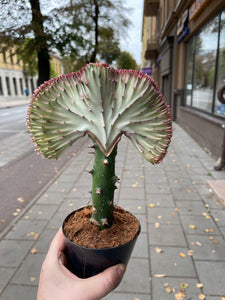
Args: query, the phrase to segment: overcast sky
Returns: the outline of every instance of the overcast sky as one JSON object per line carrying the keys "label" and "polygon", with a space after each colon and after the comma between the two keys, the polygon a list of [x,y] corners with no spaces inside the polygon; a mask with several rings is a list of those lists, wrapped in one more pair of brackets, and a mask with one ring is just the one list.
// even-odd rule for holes
{"label": "overcast sky", "polygon": [[121,46],[121,50],[130,52],[135,59],[138,64],[141,64],[141,55],[142,45],[141,38],[142,28],[143,8],[143,0],[128,0],[127,2],[129,7],[133,8],[133,10],[131,14],[130,15],[130,19],[132,22],[132,24],[127,31],[127,37],[122,39],[120,44]]}

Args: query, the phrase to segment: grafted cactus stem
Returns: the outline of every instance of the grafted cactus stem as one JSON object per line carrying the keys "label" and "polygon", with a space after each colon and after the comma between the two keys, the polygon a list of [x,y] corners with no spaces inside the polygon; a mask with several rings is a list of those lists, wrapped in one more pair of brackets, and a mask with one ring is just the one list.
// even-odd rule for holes
{"label": "grafted cactus stem", "polygon": [[115,175],[115,160],[117,152],[117,144],[111,153],[108,157],[103,154],[98,145],[95,142],[94,146],[95,150],[95,158],[93,168],[91,172],[93,177],[92,186],[92,204],[93,208],[92,219],[91,218],[92,223],[100,227],[101,229],[106,227],[110,227],[113,223],[113,209],[114,191],[116,187],[115,185],[117,178]]}

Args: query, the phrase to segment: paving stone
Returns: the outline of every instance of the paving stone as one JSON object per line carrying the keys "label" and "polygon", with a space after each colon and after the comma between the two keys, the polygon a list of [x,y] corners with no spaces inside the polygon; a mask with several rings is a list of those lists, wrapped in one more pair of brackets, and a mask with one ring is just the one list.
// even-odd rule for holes
{"label": "paving stone", "polygon": [[219,227],[221,226],[225,226],[225,210],[219,209],[211,209],[211,212],[215,220],[218,219],[218,221],[216,221]]}
{"label": "paving stone", "polygon": [[[202,215],[196,216],[180,215],[181,221],[183,225],[184,230],[186,234],[207,234],[205,235],[219,234],[219,232],[216,226],[211,218],[210,219],[206,219],[206,217]],[[194,228],[190,228],[190,224],[191,225],[197,226]]]}
{"label": "paving stone", "polygon": [[24,240],[33,240],[37,238],[37,234],[38,236],[42,231],[45,226],[46,226],[47,222],[46,220],[31,220],[27,219],[29,220],[20,220],[14,227],[14,229],[9,232],[6,237],[7,239]]}
{"label": "paving stone", "polygon": [[[151,272],[153,277],[157,274],[166,274],[166,276],[187,277],[196,277],[196,275],[192,261],[191,257],[189,255],[188,257],[187,248],[177,247],[164,247],[164,246],[160,248],[163,250],[162,253],[158,253],[155,251],[155,247],[150,247]],[[180,255],[181,253],[185,255],[185,257],[181,257]]]}
{"label": "paving stone", "polygon": [[142,233],[146,233],[147,231],[147,227],[146,222],[147,224],[148,220],[146,216],[147,215],[138,214],[140,215],[136,215],[137,219],[140,221],[141,227],[141,231]]}
{"label": "paving stone", "polygon": [[46,229],[58,229],[62,226],[63,222],[66,217],[70,212],[69,210],[67,213],[57,212],[56,213],[53,218],[52,218],[48,224]]}
{"label": "paving stone", "polygon": [[13,274],[16,270],[16,268],[1,268],[0,266],[0,295],[1,293],[6,286]]}
{"label": "paving stone", "polygon": [[146,182],[146,196],[149,197],[149,195],[154,194],[165,194],[170,193],[171,189],[170,191],[170,186],[167,184],[166,183],[158,184],[154,183],[156,184],[147,184]]}
{"label": "paving stone", "polygon": [[10,284],[3,293],[0,297],[1,300],[11,300],[15,299],[20,300],[27,300],[36,299],[37,293],[37,287],[31,286],[22,286],[14,285]]}
{"label": "paving stone", "polygon": [[132,253],[132,257],[141,258],[148,258],[148,247],[147,234],[145,233],[141,233],[138,237],[138,238],[135,245],[134,249]]}
{"label": "paving stone", "polygon": [[146,212],[145,201],[143,200],[136,200],[138,201],[132,200],[120,200],[119,202],[119,206],[120,206],[131,213],[135,215],[135,216],[141,214],[145,214]]}
{"label": "paving stone", "polygon": [[148,206],[154,204],[155,206],[164,207],[175,207],[175,204],[173,198],[171,194],[152,194],[147,196],[146,197],[146,205]]}
{"label": "paving stone", "polygon": [[225,238],[225,227],[220,227],[220,229],[222,233],[224,238]]}
{"label": "paving stone", "polygon": [[48,250],[51,242],[58,230],[58,228],[54,228],[56,229],[49,229],[43,230],[45,231],[39,236],[38,240],[34,243],[33,248],[35,248],[37,251],[37,253],[47,253]]}
{"label": "paving stone", "polygon": [[183,201],[176,200],[175,203],[177,208],[179,208],[179,214],[190,215],[202,215],[202,213],[207,213],[208,215],[208,212],[203,202],[198,200],[198,201],[185,200]]}
{"label": "paving stone", "polygon": [[61,206],[58,210],[58,212],[62,213],[63,215],[68,214],[69,214],[70,211],[73,211],[80,208],[84,206],[90,205],[91,203],[91,201],[89,199],[85,198],[72,198],[66,197],[63,204]]}
{"label": "paving stone", "polygon": [[85,185],[86,186],[81,186],[75,185],[71,188],[73,189],[68,193],[67,197],[72,198],[76,198],[81,199],[85,198],[87,199],[91,199],[90,190],[91,192],[91,184],[90,187]]}
{"label": "paving stone", "polygon": [[144,189],[139,188],[125,187],[120,187],[120,199],[125,200],[135,200],[139,201],[140,200],[144,200],[145,198],[145,196]]}
{"label": "paving stone", "polygon": [[149,270],[149,266],[148,268],[149,263],[147,259],[133,258],[131,258],[128,265],[127,269],[122,281],[119,286],[115,289],[115,292],[137,293],[150,293],[150,287]]}
{"label": "paving stone", "polygon": [[26,255],[31,247],[33,243],[29,241],[18,241],[2,240],[0,246],[0,267],[18,267],[19,265]]}
{"label": "paving stone", "polygon": [[195,263],[200,280],[203,285],[203,290],[204,294],[213,295],[218,296],[225,295],[225,286],[224,282],[225,266],[225,262],[200,261],[196,261]]}
{"label": "paving stone", "polygon": [[51,192],[47,192],[42,195],[36,203],[37,204],[50,204],[48,205],[54,204],[52,205],[57,204],[57,205],[61,203],[64,199],[64,195],[63,195],[60,193],[53,191]]}
{"label": "paving stone", "polygon": [[15,284],[32,285],[37,286],[39,281],[39,277],[42,264],[44,260],[45,256],[44,254],[40,254],[36,253],[38,254],[29,254],[22,263],[18,270],[15,274],[11,281],[14,285]]}
{"label": "paving stone", "polygon": [[47,220],[52,218],[52,217],[55,213],[58,207],[58,205],[46,205],[36,204],[32,206],[26,214],[26,219],[28,216],[30,220]]}
{"label": "paving stone", "polygon": [[173,195],[176,200],[189,200],[196,201],[201,200],[201,199],[197,190],[195,189],[197,188],[191,189],[190,188],[190,187],[185,188],[185,189],[181,187],[177,187],[172,189]]}
{"label": "paving stone", "polygon": [[179,246],[186,247],[186,243],[184,235],[182,229],[179,225],[171,225],[161,224],[158,222],[160,224],[160,228],[155,228],[155,224],[149,224],[149,237],[150,245],[157,245],[162,246],[160,245],[169,246]]}
{"label": "paving stone", "polygon": [[137,299],[142,300],[149,300],[149,295],[140,294],[132,293],[133,294],[129,293],[117,293],[113,292],[115,293],[110,293],[110,294],[103,298],[101,299],[108,300],[133,300]]}
{"label": "paving stone", "polygon": [[225,246],[225,242],[223,238],[219,236],[215,236],[211,235],[212,236],[198,235],[187,235],[188,245],[189,243],[189,248],[194,251],[194,256],[192,257],[196,260],[224,260],[225,262],[225,250],[224,252]]}
{"label": "paving stone", "polygon": [[[192,279],[184,277],[172,278],[167,276],[164,278],[152,278],[152,298],[158,300],[162,300],[166,299],[167,300],[172,300],[176,299],[175,295],[179,293],[180,290],[182,290],[182,283],[184,283],[188,285],[188,287],[184,289],[186,297],[183,299],[199,299],[199,295],[201,292],[201,290],[195,286],[198,282],[197,279]],[[208,300],[208,296],[207,299]]]}
{"label": "paving stone", "polygon": [[73,185],[73,182],[58,182],[57,180],[48,188],[47,192],[54,192],[52,191],[62,193],[69,192],[71,189]]}
{"label": "paving stone", "polygon": [[148,207],[147,211],[149,222],[152,223],[160,222],[160,224],[169,224],[167,223],[174,224],[179,224],[179,220],[178,215],[175,209],[174,208],[170,208],[152,207]]}

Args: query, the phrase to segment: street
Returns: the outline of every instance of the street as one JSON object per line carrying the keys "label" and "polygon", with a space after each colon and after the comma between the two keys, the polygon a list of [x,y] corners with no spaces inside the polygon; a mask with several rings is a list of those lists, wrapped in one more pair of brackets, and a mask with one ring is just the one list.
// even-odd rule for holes
{"label": "street", "polygon": [[13,107],[15,108],[0,109],[0,192],[0,232],[16,217],[23,212],[23,210],[29,203],[46,185],[53,178],[58,174],[60,170],[82,147],[82,146],[86,141],[86,139],[82,139],[69,149],[57,160],[52,160],[44,159],[36,154],[25,124],[26,124],[26,116],[27,106]]}
{"label": "street", "polygon": [[0,140],[1,140],[8,137],[13,135],[19,132],[23,132],[27,130],[26,125],[26,112],[28,107],[29,106],[25,105],[24,106],[12,107],[13,108],[0,109]]}

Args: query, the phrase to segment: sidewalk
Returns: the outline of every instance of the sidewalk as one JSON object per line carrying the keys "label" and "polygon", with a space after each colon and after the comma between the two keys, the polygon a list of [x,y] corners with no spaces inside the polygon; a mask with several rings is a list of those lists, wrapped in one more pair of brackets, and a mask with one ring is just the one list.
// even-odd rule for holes
{"label": "sidewalk", "polygon": [[[117,174],[121,179],[121,184],[115,195],[115,202],[137,216],[141,220],[142,231],[138,239],[124,278],[119,287],[103,299],[112,300],[116,299],[125,300],[153,300],[194,299],[221,300],[225,295],[225,212],[214,196],[206,186],[208,180],[225,179],[225,171],[216,172],[213,168],[216,162],[176,124],[174,124],[174,135],[168,154],[160,165],[154,166],[144,160],[130,142],[124,138],[119,145],[117,161]],[[7,300],[31,300],[36,299],[36,295],[40,268],[49,246],[50,242],[60,226],[65,216],[68,212],[88,203],[90,199],[91,176],[84,170],[92,168],[93,156],[88,154],[90,149],[86,148],[72,159],[49,185],[32,201],[30,206],[23,210],[15,220],[15,225],[9,226],[0,236],[0,299]],[[198,295],[203,293],[206,298]]]}
{"label": "sidewalk", "polygon": [[7,108],[23,105],[28,105],[30,103],[31,97],[27,97],[27,99],[22,100],[18,100],[12,101],[14,100],[6,101],[0,101],[0,109],[3,108]]}

